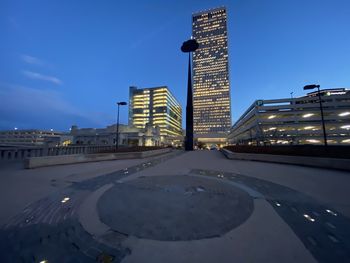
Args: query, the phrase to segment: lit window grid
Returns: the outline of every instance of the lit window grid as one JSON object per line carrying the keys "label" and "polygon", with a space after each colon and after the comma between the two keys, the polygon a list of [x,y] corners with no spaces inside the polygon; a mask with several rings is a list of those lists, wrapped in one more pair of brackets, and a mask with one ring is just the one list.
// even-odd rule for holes
{"label": "lit window grid", "polygon": [[[144,128],[147,123],[152,122],[153,126],[157,125],[160,127],[161,135],[165,135],[168,133],[172,135],[181,135],[182,131],[181,123],[181,119],[182,113],[180,104],[176,100],[167,88],[160,88],[158,89],[148,89],[147,96],[143,96],[143,93],[140,94],[140,90],[137,90],[137,95],[133,96],[134,97],[130,99],[131,105],[129,106],[133,109],[142,109],[143,113],[133,113],[131,119],[132,123],[136,126],[140,128]],[[166,107],[166,113],[155,113],[156,109],[162,107]],[[170,117],[167,111],[172,111],[177,118]],[[150,100],[153,102],[153,108],[151,108]],[[137,98],[135,104],[135,97]],[[154,92],[149,92],[151,90]]]}
{"label": "lit window grid", "polygon": [[226,20],[226,13],[223,9],[218,11],[210,12],[212,17],[214,16],[215,20],[208,20],[208,14],[202,14],[198,20],[193,22],[193,35],[201,47],[193,54],[193,90],[194,94],[193,98],[194,108],[194,129],[195,133],[200,134],[215,132],[227,132],[231,125],[230,103],[228,69],[227,39]]}

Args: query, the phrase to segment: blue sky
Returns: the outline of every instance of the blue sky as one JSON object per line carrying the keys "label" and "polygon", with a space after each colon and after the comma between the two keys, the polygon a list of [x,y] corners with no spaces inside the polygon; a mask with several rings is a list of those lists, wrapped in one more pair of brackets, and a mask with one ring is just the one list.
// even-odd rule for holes
{"label": "blue sky", "polygon": [[[228,10],[229,50],[232,109],[233,123],[254,100],[288,97],[292,91],[296,97],[304,94],[302,88],[305,84],[318,83],[323,88],[350,87],[350,0],[236,0],[226,1],[186,0],[114,1],[110,0],[100,1],[85,0],[79,1],[60,0],[38,1],[0,0],[0,129],[31,128],[66,130],[73,124],[83,127],[103,127],[116,121],[116,101],[128,100],[128,86],[133,85],[144,87],[167,85],[185,109],[187,57],[180,50],[181,43],[191,36],[191,16],[193,12],[224,5]],[[127,123],[127,107],[121,110],[121,122]]]}

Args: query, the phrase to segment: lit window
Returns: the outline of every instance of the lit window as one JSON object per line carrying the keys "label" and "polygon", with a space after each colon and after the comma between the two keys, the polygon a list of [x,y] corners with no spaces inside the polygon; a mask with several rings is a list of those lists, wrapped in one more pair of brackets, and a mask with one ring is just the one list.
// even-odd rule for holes
{"label": "lit window", "polygon": [[305,114],[301,117],[306,118],[307,118],[312,116],[316,114],[313,113],[309,113]]}
{"label": "lit window", "polygon": [[341,113],[337,116],[341,116],[341,117],[350,115],[350,112],[344,112],[342,113]]}
{"label": "lit window", "polygon": [[306,140],[307,142],[314,143],[320,143],[320,140],[312,139],[308,139],[310,140]]}

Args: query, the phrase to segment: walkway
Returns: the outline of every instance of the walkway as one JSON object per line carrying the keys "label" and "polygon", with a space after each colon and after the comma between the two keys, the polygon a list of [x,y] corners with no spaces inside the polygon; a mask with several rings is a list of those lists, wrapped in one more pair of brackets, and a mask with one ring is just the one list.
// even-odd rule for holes
{"label": "walkway", "polygon": [[164,156],[143,160],[127,160],[53,167],[28,170],[11,167],[2,167],[0,174],[1,195],[0,206],[0,221],[3,225],[0,234],[0,262],[39,262],[46,259],[50,262],[146,262],[244,262],[348,262],[350,258],[350,174],[345,172],[267,163],[227,160],[219,151],[198,151],[186,153],[176,151]]}

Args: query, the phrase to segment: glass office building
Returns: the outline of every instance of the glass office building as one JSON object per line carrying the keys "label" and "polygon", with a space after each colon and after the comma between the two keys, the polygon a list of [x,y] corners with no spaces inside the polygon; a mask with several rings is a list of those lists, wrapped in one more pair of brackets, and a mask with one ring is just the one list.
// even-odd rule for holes
{"label": "glass office building", "polygon": [[227,134],[231,126],[229,68],[228,63],[228,47],[227,24],[227,10],[223,7],[192,14],[192,36],[196,39],[199,44],[199,48],[193,53],[193,79],[194,135],[198,140],[208,144],[214,144],[223,145],[226,141]]}
{"label": "glass office building", "polygon": [[166,86],[157,87],[140,89],[136,87],[130,87],[129,92],[129,125],[132,125],[138,128],[144,128],[148,124],[154,127],[158,126],[160,129],[160,134],[163,142],[172,138],[179,136],[182,136],[182,110],[179,103]]}

